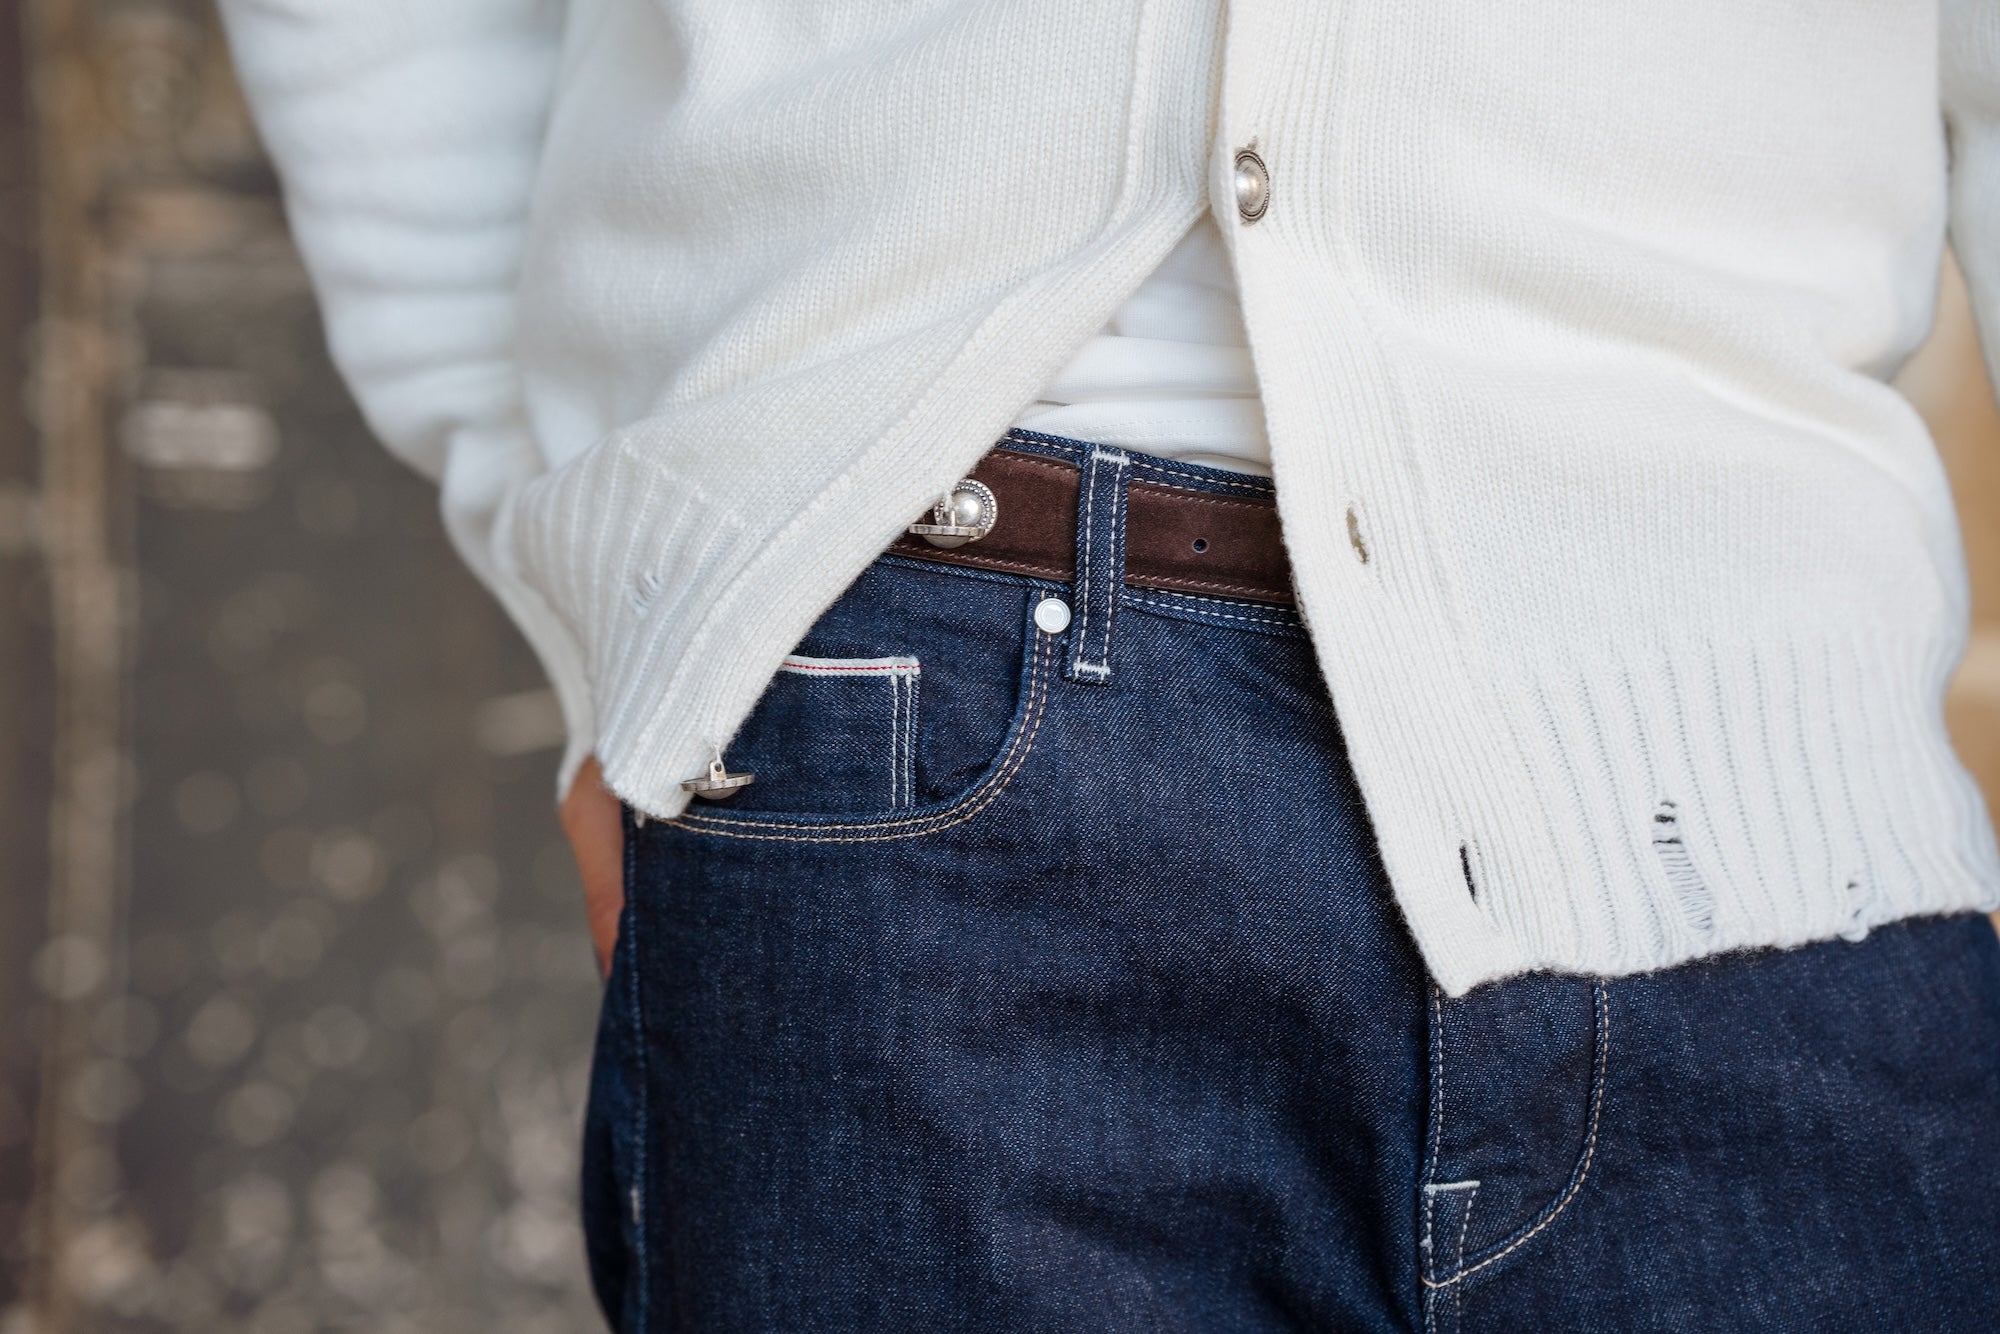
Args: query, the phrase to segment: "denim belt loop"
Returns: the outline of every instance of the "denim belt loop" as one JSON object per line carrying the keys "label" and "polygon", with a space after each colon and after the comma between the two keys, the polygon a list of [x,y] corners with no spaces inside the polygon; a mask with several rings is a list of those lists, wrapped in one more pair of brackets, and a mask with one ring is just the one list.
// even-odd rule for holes
{"label": "denim belt loop", "polygon": [[1065,674],[1072,681],[1101,684],[1110,681],[1113,621],[1125,580],[1126,524],[1130,457],[1117,449],[1094,447],[1082,465],[1077,508],[1077,531],[1073,594],[1076,604]]}

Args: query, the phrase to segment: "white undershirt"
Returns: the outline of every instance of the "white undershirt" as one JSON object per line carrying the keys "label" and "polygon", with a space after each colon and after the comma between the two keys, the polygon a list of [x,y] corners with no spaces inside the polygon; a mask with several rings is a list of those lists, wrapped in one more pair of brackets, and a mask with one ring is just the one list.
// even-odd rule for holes
{"label": "white undershirt", "polygon": [[1258,386],[1251,361],[1230,258],[1211,215],[1204,214],[1169,255],[1042,391],[1038,400],[1015,420],[1021,428],[1269,476],[1269,449]]}

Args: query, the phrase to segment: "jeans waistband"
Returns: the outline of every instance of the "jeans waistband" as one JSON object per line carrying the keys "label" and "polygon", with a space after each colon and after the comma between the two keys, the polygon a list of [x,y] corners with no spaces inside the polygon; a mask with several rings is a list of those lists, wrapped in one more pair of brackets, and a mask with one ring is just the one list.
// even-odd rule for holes
{"label": "jeans waistband", "polygon": [[918,533],[905,533],[890,548],[897,555],[1076,583],[1088,617],[1090,575],[1116,569],[1115,584],[1278,605],[1293,603],[1290,569],[1282,541],[1271,480],[1053,436],[1015,430],[976,465],[960,497],[981,492],[994,508],[989,528],[979,538],[943,546]]}

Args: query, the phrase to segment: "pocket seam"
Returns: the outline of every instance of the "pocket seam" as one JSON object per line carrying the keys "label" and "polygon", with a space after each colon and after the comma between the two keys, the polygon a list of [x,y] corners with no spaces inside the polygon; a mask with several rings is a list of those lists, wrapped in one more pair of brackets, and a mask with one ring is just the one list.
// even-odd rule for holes
{"label": "pocket seam", "polygon": [[614,964],[618,951],[624,951],[626,997],[633,1037],[633,1058],[638,1124],[634,1137],[632,1179],[619,1206],[630,1209],[639,1322],[642,1327],[648,1322],[652,1279],[649,1240],[646,1225],[651,1194],[647,1175],[651,1146],[649,1098],[650,1082],[647,1064],[648,1036],[637,961],[640,935],[637,886],[638,854],[628,809],[622,849],[624,904],[621,910],[620,938],[614,942]]}
{"label": "pocket seam", "polygon": [[[1426,1289],[1448,1288],[1510,1255],[1551,1224],[1580,1193],[1593,1165],[1601,1124],[1601,1115],[1608,1068],[1610,1029],[1610,1012],[1607,981],[1599,977],[1593,987],[1596,1033],[1589,1120],[1582,1153],[1570,1180],[1562,1193],[1539,1217],[1472,1264],[1462,1266],[1448,1278],[1434,1280],[1421,1272],[1419,1277]],[[1435,1151],[1425,1181],[1436,1171]]]}
{"label": "pocket seam", "polygon": [[889,727],[889,811],[900,811],[915,805],[915,756],[917,711],[922,670],[920,659],[908,654],[870,657],[822,657],[794,654],[783,659],[777,673],[822,681],[883,681],[888,685]]}
{"label": "pocket seam", "polygon": [[891,677],[891,809],[905,809],[915,804],[915,760],[919,673],[913,670]]}
{"label": "pocket seam", "polygon": [[[843,843],[895,841],[937,833],[977,816],[1008,787],[1031,751],[1045,713],[1048,691],[1048,665],[1053,637],[1030,628],[1035,641],[1025,688],[1029,696],[1027,709],[998,760],[983,781],[952,804],[926,814],[891,820],[836,821],[755,819],[717,814],[685,812],[664,823],[691,833],[748,840],[802,843],[824,842]],[[760,833],[752,830],[774,830],[782,832]]]}

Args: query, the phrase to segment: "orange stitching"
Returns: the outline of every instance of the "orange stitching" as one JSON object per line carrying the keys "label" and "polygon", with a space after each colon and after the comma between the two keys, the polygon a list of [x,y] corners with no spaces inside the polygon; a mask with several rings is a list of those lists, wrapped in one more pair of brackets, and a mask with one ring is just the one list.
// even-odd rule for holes
{"label": "orange stitching", "polygon": [[[1031,671],[1029,716],[992,778],[950,808],[932,814],[892,822],[821,825],[797,825],[774,821],[732,821],[729,817],[685,814],[666,823],[700,834],[760,841],[806,842],[861,842],[892,841],[940,832],[975,817],[1009,785],[1030,752],[1039,729],[1046,700],[1045,664],[1050,637],[1039,634]],[[849,830],[902,830],[891,833],[816,834],[801,832],[774,834],[747,833],[708,824],[801,831],[814,829]],[[912,824],[927,827],[901,829]]]}

